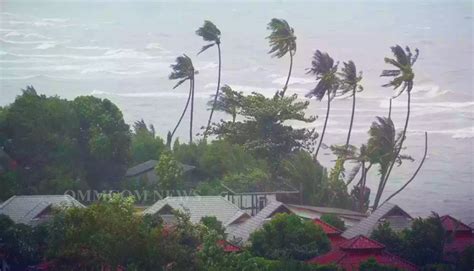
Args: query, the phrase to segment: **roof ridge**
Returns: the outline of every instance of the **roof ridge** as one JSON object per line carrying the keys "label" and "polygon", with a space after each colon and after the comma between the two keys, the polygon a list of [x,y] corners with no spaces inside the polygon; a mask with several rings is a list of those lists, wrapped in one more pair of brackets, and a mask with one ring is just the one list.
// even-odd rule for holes
{"label": "roof ridge", "polygon": [[8,204],[15,198],[18,196],[14,195],[12,196],[4,202],[1,204],[0,205],[0,209],[2,209]]}
{"label": "roof ridge", "polygon": [[338,232],[336,233],[342,233],[342,230],[338,229],[337,227],[333,226],[330,224],[324,221],[319,218],[314,218],[313,221],[315,221],[319,222],[332,229],[336,231]]}
{"label": "roof ridge", "polygon": [[391,253],[388,251],[384,250],[383,253],[385,253],[385,254],[390,256],[393,257],[397,258],[397,260],[399,260],[413,267],[417,268],[419,267],[415,264],[411,262],[400,256],[393,253]]}
{"label": "roof ridge", "polygon": [[449,218],[455,221],[461,225],[466,227],[472,231],[473,229],[468,225],[464,223],[460,220],[455,218],[452,216],[448,214],[446,215],[444,215],[440,217],[440,218],[442,222],[446,219]]}

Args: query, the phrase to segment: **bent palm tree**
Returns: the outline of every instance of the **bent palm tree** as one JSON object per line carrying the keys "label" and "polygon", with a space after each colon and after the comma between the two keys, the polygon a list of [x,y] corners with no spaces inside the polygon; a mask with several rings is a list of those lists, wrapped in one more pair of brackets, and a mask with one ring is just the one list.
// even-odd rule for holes
{"label": "bent palm tree", "polygon": [[192,141],[193,118],[194,96],[194,75],[199,72],[195,71],[191,60],[187,55],[183,54],[183,56],[176,57],[176,64],[172,64],[171,67],[173,71],[169,76],[169,80],[179,80],[177,84],[172,88],[175,89],[189,79],[190,83],[188,98],[184,109],[179,119],[177,124],[173,130],[169,138],[170,143],[185,114],[191,101],[190,124],[190,133],[189,131],[190,139],[190,144]]}
{"label": "bent palm tree", "polygon": [[206,20],[203,26],[199,28],[196,32],[197,35],[202,37],[205,42],[212,42],[202,47],[202,48],[198,53],[198,55],[216,44],[218,51],[218,78],[216,92],[208,121],[205,132],[204,133],[204,137],[206,137],[210,128],[211,123],[217,100],[219,94],[221,77],[221,51],[220,42],[221,44],[220,37],[221,33],[219,29],[210,21]]}
{"label": "bent palm tree", "polygon": [[[412,68],[416,61],[419,55],[419,50],[416,48],[414,56],[408,46],[404,50],[401,46],[397,45],[391,48],[391,49],[396,59],[388,58],[384,59],[386,63],[393,65],[396,69],[392,70],[384,70],[381,75],[383,77],[394,77],[394,79],[388,83],[383,85],[383,87],[391,87],[399,91],[394,98],[400,96],[403,92],[407,92],[407,113],[404,128],[399,142],[397,146],[395,146],[396,150],[395,158],[398,156],[403,146],[403,143],[406,137],[406,133],[408,126],[410,115],[411,95],[411,91],[413,87],[415,75]],[[383,190],[387,181],[396,162],[394,159],[389,165],[383,181],[381,190]],[[380,198],[376,198],[373,208],[375,210],[378,206]]]}
{"label": "bent palm tree", "polygon": [[353,61],[343,63],[344,67],[342,67],[340,74],[339,72],[341,82],[340,95],[344,95],[348,93],[352,96],[352,110],[350,124],[346,141],[346,148],[348,148],[350,140],[353,124],[355,112],[356,97],[356,93],[362,91],[363,87],[359,84],[362,79],[362,72],[357,73],[356,67]]}
{"label": "bent palm tree", "polygon": [[374,202],[373,209],[375,210],[382,196],[387,178],[390,169],[395,163],[399,166],[402,162],[402,160],[414,160],[409,156],[400,154],[400,150],[399,147],[403,137],[403,132],[397,135],[395,127],[391,119],[383,117],[377,117],[377,121],[373,122],[370,128],[369,133],[370,137],[368,141],[367,148],[371,163],[379,165],[380,180]]}
{"label": "bent palm tree", "polygon": [[327,125],[329,115],[330,111],[330,106],[331,102],[334,97],[339,86],[339,81],[336,75],[338,63],[335,64],[333,59],[326,53],[322,53],[321,51],[317,50],[313,56],[312,65],[309,69],[308,73],[312,74],[316,76],[316,80],[319,80],[315,88],[305,95],[309,98],[316,97],[317,100],[321,101],[325,95],[327,98],[327,109],[326,116],[320,140],[313,159],[316,159],[324,137]]}
{"label": "bent palm tree", "polygon": [[271,56],[280,58],[284,56],[288,53],[290,54],[290,65],[288,75],[285,84],[281,93],[276,93],[283,97],[287,89],[291,75],[293,63],[293,57],[296,51],[296,37],[294,34],[294,29],[290,27],[286,20],[273,18],[268,25],[267,29],[271,30],[271,34],[267,38],[269,41],[271,49],[268,53],[273,55]]}

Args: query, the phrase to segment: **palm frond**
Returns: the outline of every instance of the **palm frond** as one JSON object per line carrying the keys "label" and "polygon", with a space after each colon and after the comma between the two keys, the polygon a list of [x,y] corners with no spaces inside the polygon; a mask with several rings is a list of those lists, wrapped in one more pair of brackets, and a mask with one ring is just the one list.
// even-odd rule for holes
{"label": "palm frond", "polygon": [[204,25],[197,30],[196,29],[196,34],[201,37],[206,41],[210,41],[215,43],[218,44],[220,43],[220,39],[221,33],[219,29],[211,21],[205,20]]}
{"label": "palm frond", "polygon": [[290,27],[287,21],[282,19],[273,18],[268,24],[267,29],[271,31],[270,35],[266,38],[269,40],[270,47],[270,51],[268,53],[275,57],[281,58],[289,52],[295,53],[296,49],[296,37],[294,34],[294,29]]}
{"label": "palm frond", "polygon": [[215,45],[215,43],[211,43],[211,44],[206,45],[201,48],[201,50],[196,54],[198,55],[200,54],[209,48]]}

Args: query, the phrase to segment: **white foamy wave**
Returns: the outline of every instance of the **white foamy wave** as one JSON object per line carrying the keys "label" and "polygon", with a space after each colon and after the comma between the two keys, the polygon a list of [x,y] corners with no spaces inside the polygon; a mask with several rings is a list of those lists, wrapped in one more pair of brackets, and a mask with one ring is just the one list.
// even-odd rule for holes
{"label": "white foamy wave", "polygon": [[28,41],[22,41],[8,40],[0,38],[0,41],[4,43],[13,44],[40,44],[49,42],[51,41],[45,40]]}
{"label": "white foamy wave", "polygon": [[57,46],[57,43],[53,42],[47,42],[43,43],[35,47],[35,49],[39,49],[41,50],[53,48]]}
{"label": "white foamy wave", "polygon": [[45,36],[37,33],[24,33],[16,31],[12,31],[4,35],[4,37],[20,37],[25,39],[34,38],[47,39],[49,38]]}
{"label": "white foamy wave", "polygon": [[[472,127],[468,127],[457,129],[436,130],[427,130],[428,134],[436,134],[447,135],[451,135],[451,137],[455,139],[459,139],[474,138],[474,126]],[[409,130],[408,133],[422,134],[426,131],[416,130]]]}
{"label": "white foamy wave", "polygon": [[158,49],[156,50],[161,50],[163,49],[159,43],[150,43],[148,44],[147,44],[145,48],[149,50]]}
{"label": "white foamy wave", "polygon": [[214,69],[218,67],[218,64],[213,62],[209,62],[209,63],[202,65],[204,66],[197,65],[197,69],[199,70],[203,70]]}
{"label": "white foamy wave", "polygon": [[[20,54],[8,53],[8,55],[17,57],[36,58],[65,58],[79,60],[97,60],[104,59],[102,60],[113,59],[158,59],[163,57],[161,56],[151,56],[147,54],[130,49],[118,49],[116,50],[109,50],[102,55],[94,56],[72,55],[66,55],[44,54],[38,54],[34,55],[28,54]],[[50,41],[44,41],[40,43],[47,43]]]}
{"label": "white foamy wave", "polygon": [[126,58],[143,59],[147,59],[156,58],[156,56],[151,56],[145,53],[136,51],[137,50],[129,49],[112,49],[105,52],[104,55],[105,58]]}
{"label": "white foamy wave", "polygon": [[[308,78],[294,77],[290,77],[289,85],[302,84],[313,84],[316,82],[313,80]],[[272,83],[280,85],[284,85],[286,82],[287,78],[286,76],[284,77],[278,77],[272,81]]]}
{"label": "white foamy wave", "polygon": [[82,50],[110,50],[110,47],[91,46],[73,46],[69,47],[65,47],[69,49]]}
{"label": "white foamy wave", "polygon": [[415,86],[411,92],[413,95],[414,93],[413,98],[416,99],[435,98],[446,94],[451,92],[450,90],[442,89],[437,85],[433,85],[427,84],[429,85],[423,85]]}
{"label": "white foamy wave", "polygon": [[[172,92],[147,92],[125,93],[115,93],[107,91],[95,90],[93,90],[90,94],[90,95],[97,96],[113,96],[133,98],[186,98],[188,97],[188,93],[174,91]],[[210,94],[211,93],[195,93],[195,98],[199,98],[208,99]]]}

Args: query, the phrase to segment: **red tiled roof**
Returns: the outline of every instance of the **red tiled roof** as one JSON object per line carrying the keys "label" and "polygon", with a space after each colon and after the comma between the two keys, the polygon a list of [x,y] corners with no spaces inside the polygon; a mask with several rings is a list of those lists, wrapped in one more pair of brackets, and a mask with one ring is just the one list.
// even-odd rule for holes
{"label": "red tiled roof", "polygon": [[327,235],[331,235],[336,234],[338,235],[342,233],[342,231],[335,227],[317,218],[313,219],[313,221],[314,225],[319,225]]}
{"label": "red tiled roof", "polygon": [[411,271],[418,270],[417,266],[393,254],[386,252],[383,245],[375,241],[362,236],[357,236],[343,243],[337,248],[332,249],[329,253],[316,257],[308,261],[309,263],[322,264],[335,264],[347,270],[358,270],[361,263],[371,258],[375,259],[379,264],[384,265],[393,266],[405,270]]}
{"label": "red tiled roof", "polygon": [[446,215],[441,217],[441,221],[444,229],[447,231],[458,231],[456,232],[463,231],[467,231],[472,232],[472,229],[468,226],[460,221],[448,215]]}
{"label": "red tiled roof", "polygon": [[374,240],[368,238],[362,235],[360,235],[346,241],[346,242],[340,244],[340,249],[345,250],[382,250],[386,247],[384,245]]}
{"label": "red tiled roof", "polygon": [[220,240],[216,243],[222,247],[225,252],[237,252],[241,251],[241,248],[228,242],[225,240]]}

